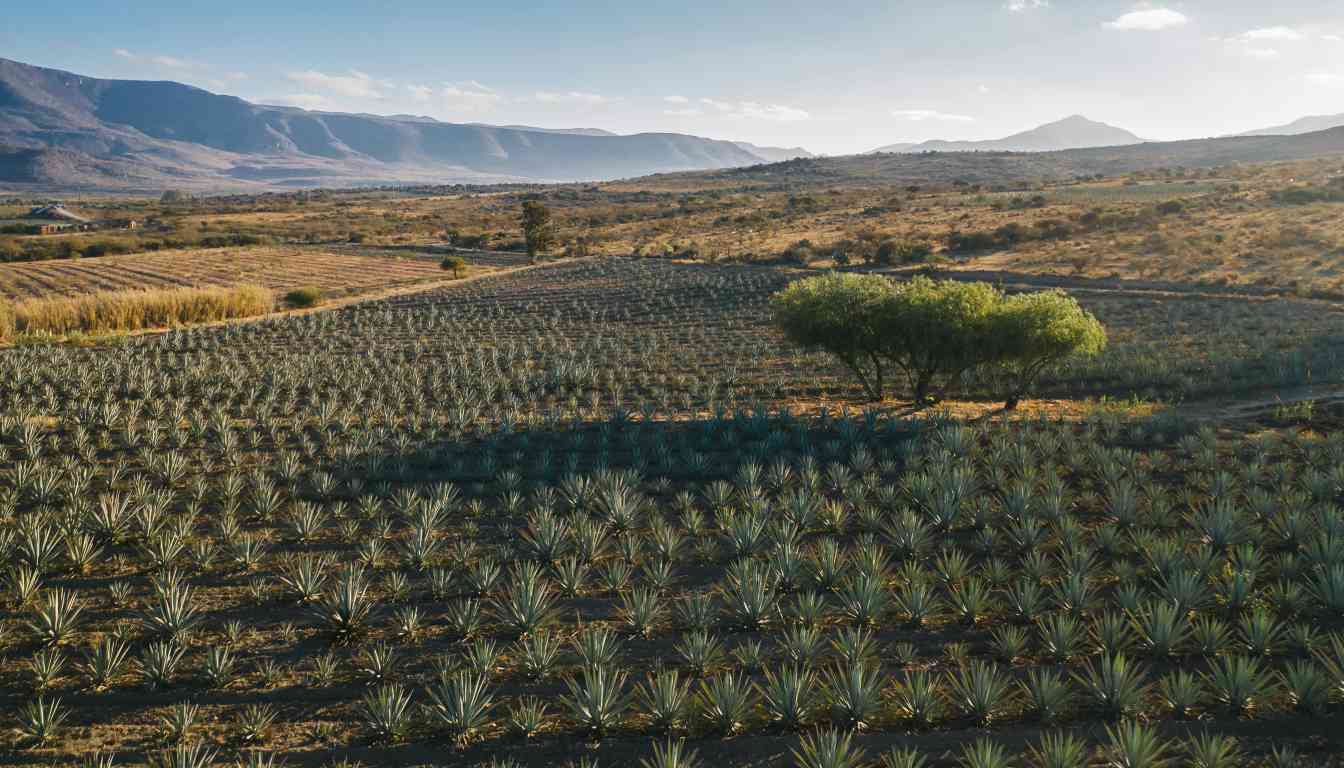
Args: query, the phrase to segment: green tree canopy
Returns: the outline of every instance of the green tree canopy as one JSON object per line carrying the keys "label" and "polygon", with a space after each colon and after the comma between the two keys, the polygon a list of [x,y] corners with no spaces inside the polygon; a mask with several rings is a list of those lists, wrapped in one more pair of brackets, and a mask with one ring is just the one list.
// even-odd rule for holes
{"label": "green tree canopy", "polygon": [[1002,365],[1012,383],[1004,405],[1011,409],[1046,367],[1075,354],[1096,355],[1107,343],[1103,326],[1061,290],[1008,296],[987,283],[919,278],[899,283],[882,276],[832,273],[798,281],[772,297],[775,323],[791,341],[807,348],[823,350],[833,355],[856,375],[868,396],[876,400],[884,397],[886,373],[893,366],[904,374],[915,402],[922,404],[944,393],[968,371],[990,365]]}
{"label": "green tree canopy", "polygon": [[1100,354],[1108,343],[1105,328],[1093,315],[1082,308],[1074,298],[1059,289],[1004,297],[993,318],[992,344],[999,350],[999,362],[1010,375],[1012,384],[1005,401],[1005,408],[1013,409],[1045,368],[1074,355],[1090,357]]}
{"label": "green tree canopy", "polygon": [[881,322],[882,308],[894,290],[894,284],[882,276],[839,273],[832,273],[795,282],[774,296],[771,301],[775,322],[789,339],[806,348],[823,350],[835,356],[856,375],[870,397],[880,400],[884,387],[884,368],[881,350],[882,344]]}

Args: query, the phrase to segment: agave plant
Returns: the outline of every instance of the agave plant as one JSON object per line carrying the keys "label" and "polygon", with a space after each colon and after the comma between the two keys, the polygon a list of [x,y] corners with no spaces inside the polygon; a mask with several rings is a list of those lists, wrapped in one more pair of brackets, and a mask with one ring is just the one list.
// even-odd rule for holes
{"label": "agave plant", "polygon": [[411,722],[410,713],[412,698],[410,692],[395,684],[384,684],[364,695],[362,702],[362,710],[365,724],[374,739],[378,741],[394,743],[400,740],[406,735]]}
{"label": "agave plant", "polygon": [[751,694],[751,685],[745,678],[730,671],[714,678],[701,682],[698,700],[701,713],[707,722],[716,732],[726,735],[734,734],[742,727],[754,704]]}
{"label": "agave plant", "polygon": [[938,684],[939,678],[926,671],[914,671],[906,674],[903,680],[898,681],[894,688],[893,697],[896,708],[902,718],[911,721],[916,727],[929,728],[942,717],[945,699],[941,688]]}
{"label": "agave plant", "polygon": [[833,723],[844,728],[856,730],[867,728],[876,717],[880,709],[880,699],[881,679],[876,668],[862,663],[840,665],[828,671],[824,677],[825,696],[830,708],[831,719]]}
{"label": "agave plant", "polygon": [[674,740],[670,739],[663,743],[655,742],[653,746],[653,754],[647,758],[641,758],[640,763],[641,768],[698,768],[701,764],[694,749],[686,749],[684,740],[680,739]]}
{"label": "agave plant", "polygon": [[970,744],[964,746],[958,762],[964,768],[1008,768],[1011,762],[1005,749],[1002,745],[985,738],[981,738]]}
{"label": "agave plant", "polygon": [[798,747],[792,751],[796,768],[859,768],[866,760],[864,750],[853,745],[851,734],[847,732],[831,730],[824,730],[803,737]]}
{"label": "agave plant", "polygon": [[1203,732],[1192,736],[1184,742],[1183,748],[1189,768],[1234,768],[1242,764],[1242,754],[1235,738],[1226,735]]}
{"label": "agave plant", "polygon": [[587,666],[583,668],[580,677],[566,680],[569,693],[563,700],[572,716],[582,729],[591,736],[601,738],[622,722],[632,697],[623,691],[627,674],[608,666]]}
{"label": "agave plant", "polygon": [[130,657],[130,648],[128,644],[112,636],[107,636],[85,654],[84,670],[94,690],[101,691],[110,687],[125,670]]}
{"label": "agave plant", "polygon": [[783,668],[776,674],[766,670],[764,683],[756,687],[772,720],[789,730],[798,730],[806,724],[812,713],[815,697],[816,675],[810,671],[796,665]]}
{"label": "agave plant", "polygon": [[660,670],[650,675],[638,691],[640,707],[648,715],[652,728],[665,733],[671,733],[682,726],[689,701],[689,681],[683,681],[676,670]]}
{"label": "agave plant", "polygon": [[266,704],[247,704],[240,710],[237,720],[239,735],[243,742],[249,744],[265,742],[269,730],[277,718],[277,712],[273,706]]}
{"label": "agave plant", "polygon": [[948,689],[952,700],[961,711],[970,716],[983,726],[988,724],[1012,703],[1014,693],[1012,683],[996,666],[984,662],[976,661],[949,674]]}
{"label": "agave plant", "polygon": [[346,644],[354,641],[367,631],[369,621],[375,607],[363,570],[353,567],[348,567],[336,576],[335,584],[326,591],[312,604],[311,611],[318,620],[333,636],[336,642]]}
{"label": "agave plant", "polygon": [[527,695],[517,700],[508,714],[508,730],[517,736],[526,740],[541,732],[543,727],[546,723],[546,705],[538,698]]}
{"label": "agave plant", "polygon": [[1028,711],[1038,717],[1042,722],[1051,723],[1061,718],[1071,705],[1073,698],[1073,689],[1062,675],[1052,670],[1040,669],[1032,669],[1022,686]]}
{"label": "agave plant", "polygon": [[1204,677],[1205,683],[1217,701],[1233,714],[1245,714],[1252,710],[1260,700],[1269,695],[1275,689],[1273,679],[1261,666],[1259,660],[1241,656],[1226,656],[1215,659]]}
{"label": "agave plant", "polygon": [[1089,748],[1086,742],[1074,735],[1066,732],[1043,733],[1038,743],[1029,747],[1028,752],[1031,764],[1036,768],[1086,768],[1089,761]]}
{"label": "agave plant", "polygon": [[74,632],[83,609],[74,591],[62,589],[54,589],[42,596],[35,608],[35,615],[28,625],[37,633],[40,641],[47,645],[57,645],[69,639]]}
{"label": "agave plant", "polygon": [[18,728],[20,735],[37,745],[42,745],[48,742],[69,716],[58,698],[47,699],[40,696],[38,698],[25,704],[18,715]]}
{"label": "agave plant", "polygon": [[195,724],[199,714],[199,706],[190,702],[183,701],[175,703],[170,709],[168,713],[160,718],[168,741],[175,744],[184,742],[190,731]]}
{"label": "agave plant", "polygon": [[150,754],[148,758],[148,763],[151,768],[206,768],[214,764],[217,751],[200,742],[189,744],[180,744],[173,748]]}
{"label": "agave plant", "polygon": [[1169,763],[1167,745],[1151,727],[1127,719],[1113,727],[1108,725],[1106,729],[1109,744],[1105,747],[1106,765],[1110,768],[1161,768]]}
{"label": "agave plant", "polygon": [[1080,683],[1092,702],[1108,717],[1116,718],[1133,716],[1141,710],[1147,690],[1146,675],[1143,669],[1131,663],[1122,655],[1104,656],[1095,663],[1087,666],[1084,674],[1074,674],[1075,680]]}
{"label": "agave plant", "polygon": [[443,675],[428,691],[430,703],[424,707],[433,722],[445,728],[453,739],[461,746],[465,746],[474,734],[489,723],[489,715],[493,705],[493,695],[488,691],[486,676],[460,672],[452,676]]}
{"label": "agave plant", "polygon": [[555,598],[541,568],[533,563],[523,563],[517,569],[504,595],[493,603],[501,623],[520,635],[525,635],[544,627],[553,616]]}

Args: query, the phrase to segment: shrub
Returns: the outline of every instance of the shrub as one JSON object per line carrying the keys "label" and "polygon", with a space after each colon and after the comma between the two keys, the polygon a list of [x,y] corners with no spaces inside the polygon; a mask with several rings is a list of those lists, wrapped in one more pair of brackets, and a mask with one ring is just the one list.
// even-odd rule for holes
{"label": "shrub", "polygon": [[928,244],[916,241],[893,239],[888,239],[881,242],[873,255],[874,263],[884,265],[920,263],[928,261],[933,253],[932,249]]}
{"label": "shrub", "polygon": [[453,255],[445,257],[440,264],[441,269],[452,272],[455,278],[461,277],[461,271],[465,269],[467,265],[466,260],[460,256]]}
{"label": "shrub", "polygon": [[793,263],[805,266],[812,262],[817,256],[816,251],[811,241],[804,239],[796,242],[787,247],[781,254],[781,260],[788,263]]}
{"label": "shrub", "polygon": [[284,298],[287,305],[293,308],[305,308],[317,306],[322,302],[323,298],[322,292],[319,288],[312,286],[306,286],[291,291],[286,294]]}
{"label": "shrub", "polygon": [[[77,332],[128,331],[149,328],[169,327],[263,314],[273,308],[273,298],[268,290],[252,284],[232,287],[118,291],[96,293],[79,296],[29,300],[13,306],[14,331],[25,333],[67,334]],[[3,336],[3,318],[0,318],[0,336]]]}

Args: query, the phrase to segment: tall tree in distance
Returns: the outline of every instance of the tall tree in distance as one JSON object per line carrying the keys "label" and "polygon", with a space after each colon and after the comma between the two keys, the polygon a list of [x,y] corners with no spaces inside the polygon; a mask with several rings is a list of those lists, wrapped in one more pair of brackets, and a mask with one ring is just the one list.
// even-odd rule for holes
{"label": "tall tree in distance", "polygon": [[536,263],[540,254],[547,250],[553,245],[555,237],[552,226],[551,213],[543,203],[529,200],[522,203],[522,226],[530,263]]}

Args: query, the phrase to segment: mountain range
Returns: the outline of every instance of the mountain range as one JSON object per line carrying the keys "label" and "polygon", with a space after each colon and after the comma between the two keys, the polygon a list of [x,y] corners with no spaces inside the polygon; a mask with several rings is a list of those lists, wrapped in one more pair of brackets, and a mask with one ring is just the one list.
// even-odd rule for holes
{"label": "mountain range", "polygon": [[884,146],[872,151],[894,153],[989,151],[1000,152],[1043,152],[1092,147],[1121,146],[1143,143],[1144,139],[1126,130],[1091,120],[1080,115],[1075,115],[999,139],[975,141],[956,141],[934,140],[916,143],[901,143]]}
{"label": "mountain range", "polygon": [[45,187],[101,189],[222,189],[415,183],[600,180],[666,172],[748,166],[801,155],[803,151],[768,148],[674,133],[613,134],[596,128],[561,129],[448,123],[413,115],[384,116],[309,111],[291,107],[260,105],[179,83],[99,79],[0,58],[0,182]]}
{"label": "mountain range", "polygon": [[1337,127],[1344,126],[1344,114],[1309,116],[1298,119],[1288,124],[1250,131],[1236,135],[1243,136],[1298,135],[1331,129]]}

